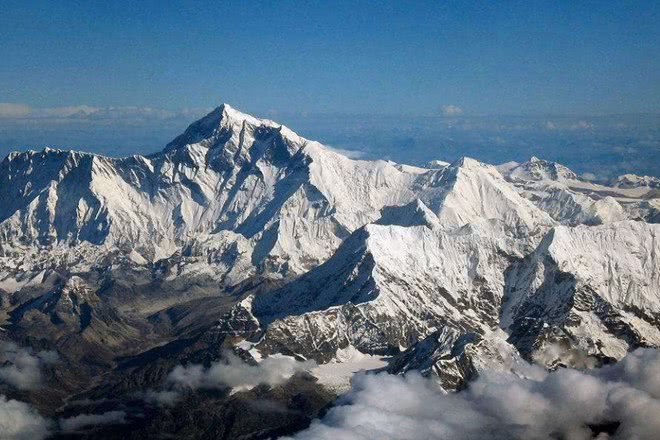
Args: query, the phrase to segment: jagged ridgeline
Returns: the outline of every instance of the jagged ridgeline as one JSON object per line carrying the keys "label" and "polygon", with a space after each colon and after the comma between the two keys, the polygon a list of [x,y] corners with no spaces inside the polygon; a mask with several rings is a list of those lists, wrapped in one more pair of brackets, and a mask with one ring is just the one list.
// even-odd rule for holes
{"label": "jagged ridgeline", "polygon": [[[248,363],[278,353],[325,364],[357,358],[388,357],[382,366],[394,374],[414,370],[436,377],[447,390],[461,388],[485,367],[509,370],[519,361],[537,359],[552,367],[588,358],[599,364],[618,360],[635,347],[660,347],[660,182],[655,178],[625,175],[605,185],[584,181],[563,165],[538,159],[495,166],[467,158],[449,164],[438,160],[421,167],[382,161],[352,160],[277,123],[246,115],[225,104],[195,123],[157,154],[119,158],[51,149],[10,154],[0,165],[0,320],[3,340],[58,353],[61,361],[49,365],[41,392],[4,390],[50,414],[75,410],[62,405],[65,400],[111,398],[127,403],[135,393],[162,387],[173,368],[182,363],[212,364],[232,350]],[[325,381],[298,375],[285,385],[248,393],[194,396],[183,402],[181,411],[193,410],[213,398],[218,410],[210,416],[225,421],[251,399],[265,398],[296,407],[297,415],[225,426],[213,437],[290,432],[304,426],[333,398]],[[143,433],[166,428],[136,421]],[[159,415],[165,424],[176,425],[177,414]],[[304,389],[306,402],[290,403]],[[189,435],[203,438],[191,425]]]}

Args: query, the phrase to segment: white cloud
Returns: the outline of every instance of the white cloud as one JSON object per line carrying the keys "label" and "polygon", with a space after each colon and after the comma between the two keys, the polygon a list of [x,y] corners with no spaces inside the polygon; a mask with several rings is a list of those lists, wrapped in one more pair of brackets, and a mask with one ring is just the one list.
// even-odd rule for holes
{"label": "white cloud", "polygon": [[273,355],[264,359],[256,365],[250,365],[230,351],[226,351],[222,361],[212,363],[208,369],[199,364],[181,365],[174,368],[167,377],[166,384],[166,389],[158,391],[154,390],[148,390],[141,396],[143,400],[151,404],[165,407],[175,405],[181,397],[181,392],[185,390],[233,388],[237,390],[246,390],[262,384],[274,386],[285,382],[295,374],[302,371],[308,371],[316,366],[316,362],[310,361],[300,362],[289,356]]}
{"label": "white cloud", "polygon": [[146,402],[156,406],[169,407],[173,406],[177,403],[181,396],[179,392],[174,390],[165,390],[161,391],[149,390],[142,395],[142,399]]}
{"label": "white cloud", "polygon": [[649,440],[656,439],[660,426],[660,352],[649,349],[640,349],[630,354],[619,363],[596,370],[583,370],[561,369],[533,380],[502,373],[485,373],[465,390],[458,393],[445,393],[431,381],[416,375],[404,377],[388,375],[360,375],[355,378],[353,387],[323,419],[316,421],[307,429],[294,437],[299,440],[311,439],[320,440],[326,439],[361,440],[375,438],[408,440],[431,439],[457,440],[468,438],[474,440],[534,439],[545,440],[560,438],[575,440],[593,439],[593,433],[588,426],[612,422],[620,424],[610,438],[604,433],[598,439],[620,440],[625,439]]}
{"label": "white cloud", "polygon": [[29,348],[20,347],[11,342],[7,342],[0,345],[0,382],[4,382],[21,390],[28,390],[38,388],[42,381],[41,367],[46,364],[51,364],[58,361],[58,356],[56,352],[50,351],[45,351],[35,352]]}
{"label": "white cloud", "polygon": [[589,122],[583,120],[579,120],[579,121],[572,125],[571,124],[571,129],[578,130],[589,130],[594,128],[593,124]]}
{"label": "white cloud", "polygon": [[65,432],[75,432],[87,427],[93,426],[115,424],[122,424],[126,423],[126,413],[123,411],[110,411],[100,414],[81,414],[73,417],[62,419],[59,421],[61,430]]}
{"label": "white cloud", "polygon": [[581,178],[588,181],[594,181],[599,180],[597,175],[593,173],[589,172],[585,172],[580,175]]}
{"label": "white cloud", "polygon": [[444,105],[440,108],[444,116],[450,117],[457,116],[463,113],[463,111],[461,107],[455,105],[449,104],[448,105]]}
{"label": "white cloud", "polygon": [[50,430],[51,422],[39,415],[32,407],[25,403],[15,400],[8,400],[4,395],[0,395],[0,437],[4,440],[41,440],[48,436]]}
{"label": "white cloud", "polygon": [[328,145],[325,145],[326,148],[332,151],[342,155],[351,159],[360,159],[365,157],[366,153],[362,151],[358,150],[351,150],[333,147]]}
{"label": "white cloud", "polygon": [[556,123],[555,123],[551,121],[545,121],[544,126],[547,130],[554,130],[558,128]]}
{"label": "white cloud", "polygon": [[594,128],[594,124],[584,120],[570,121],[572,120],[549,121],[549,120],[542,123],[542,127],[549,131],[558,130],[564,131],[568,130],[573,131],[580,131],[591,130]]}
{"label": "white cloud", "polygon": [[194,389],[203,388],[217,388],[228,387],[242,389],[252,388],[260,384],[277,385],[282,384],[297,372],[306,371],[316,366],[313,361],[300,362],[291,357],[279,355],[270,356],[256,365],[251,365],[245,362],[231,352],[226,352],[224,361],[214,363],[208,368],[194,364],[186,366],[178,366],[168,375],[168,381],[176,387],[181,387]]}
{"label": "white cloud", "polygon": [[19,103],[0,103],[0,118],[64,118],[76,115],[88,115],[100,110],[100,108],[85,105],[44,108],[34,108],[28,105]]}
{"label": "white cloud", "polygon": [[84,105],[78,106],[71,106],[48,108],[34,109],[30,112],[30,116],[44,118],[65,118],[77,116],[78,117],[84,117],[98,112],[102,110],[101,108]]}

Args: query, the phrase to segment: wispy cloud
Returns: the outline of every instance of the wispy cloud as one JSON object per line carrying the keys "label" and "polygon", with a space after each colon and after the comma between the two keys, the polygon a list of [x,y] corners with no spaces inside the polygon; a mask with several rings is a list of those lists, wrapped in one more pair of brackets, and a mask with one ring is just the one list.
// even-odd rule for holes
{"label": "wispy cloud", "polygon": [[238,388],[251,388],[261,384],[278,385],[283,383],[296,373],[313,368],[316,364],[312,361],[300,362],[291,357],[279,355],[274,355],[267,358],[255,365],[250,365],[231,352],[225,352],[225,359],[212,364],[209,369],[197,364],[185,366],[177,366],[168,377],[168,381],[176,386],[194,389],[203,388],[221,388],[225,387]]}
{"label": "wispy cloud", "polygon": [[[574,120],[570,118],[563,118],[563,119],[556,121],[547,120],[542,123],[541,127],[549,131],[580,131],[593,130],[595,127],[594,123],[587,121],[583,119]],[[614,127],[618,123],[614,122],[610,124],[610,128]]]}
{"label": "wispy cloud", "polygon": [[152,405],[164,407],[168,407],[175,406],[178,401],[180,400],[181,396],[180,392],[176,390],[163,390],[159,391],[153,390],[147,390],[141,397],[144,401]]}
{"label": "wispy cloud", "polygon": [[24,104],[10,103],[0,103],[0,118],[13,118],[24,117],[30,113],[31,109],[30,107]]}
{"label": "wispy cloud", "polygon": [[41,440],[45,438],[49,435],[52,422],[44,418],[28,404],[15,400],[7,399],[4,395],[0,395],[0,437],[4,440]]}
{"label": "wispy cloud", "polygon": [[82,414],[72,417],[59,420],[61,430],[64,432],[76,432],[88,427],[94,426],[114,424],[122,424],[126,423],[126,413],[123,411],[111,411],[100,414]]}
{"label": "wispy cloud", "polygon": [[327,145],[325,145],[326,148],[332,151],[347,157],[351,159],[361,159],[365,157],[366,157],[366,153],[364,151],[358,150],[352,150],[339,148]]}
{"label": "wispy cloud", "polygon": [[225,351],[223,360],[213,363],[207,368],[199,364],[181,365],[174,368],[167,377],[166,389],[161,391],[148,390],[143,396],[144,401],[161,406],[172,406],[179,400],[182,391],[188,390],[232,388],[238,390],[246,390],[262,384],[273,386],[279,385],[285,382],[298,372],[308,371],[317,365],[312,361],[297,361],[292,357],[280,355],[269,356],[255,365],[249,364],[230,351]]}
{"label": "wispy cloud", "polygon": [[463,111],[461,107],[451,104],[447,104],[449,105],[444,105],[441,107],[441,111],[444,116],[450,117],[457,116],[463,113]]}
{"label": "wispy cloud", "polygon": [[58,356],[56,352],[52,351],[42,351],[36,352],[29,348],[17,346],[15,343],[9,342],[0,344],[0,382],[4,382],[20,390],[28,390],[37,388],[41,385],[42,376],[41,369],[43,365],[51,364],[58,361]]}
{"label": "wispy cloud", "polygon": [[580,175],[581,178],[588,181],[595,181],[599,180],[599,177],[594,173],[589,172],[585,172]]}

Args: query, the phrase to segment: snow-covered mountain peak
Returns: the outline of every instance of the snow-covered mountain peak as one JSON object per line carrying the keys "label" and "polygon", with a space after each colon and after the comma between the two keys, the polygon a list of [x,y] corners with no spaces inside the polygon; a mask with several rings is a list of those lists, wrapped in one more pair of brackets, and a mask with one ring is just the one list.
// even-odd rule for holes
{"label": "snow-covered mountain peak", "polygon": [[47,157],[50,158],[56,157],[63,158],[68,158],[71,160],[77,160],[83,157],[107,157],[98,154],[81,151],[55,148],[47,146],[40,150],[35,150],[31,149],[23,151],[14,151],[9,153],[5,158],[3,162],[12,163],[22,163],[40,160]]}
{"label": "snow-covered mountain peak", "polygon": [[424,168],[431,169],[441,169],[451,165],[450,163],[445,161],[439,160],[431,160],[424,165]]}
{"label": "snow-covered mountain peak", "polygon": [[487,165],[475,159],[468,157],[462,157],[450,164],[451,167],[456,168],[472,169],[476,168],[480,168]]}
{"label": "snow-covered mountain peak", "polygon": [[634,188],[660,188],[660,179],[656,177],[650,176],[641,176],[633,174],[625,174],[615,178],[610,181],[609,186],[617,188],[629,189]]}
{"label": "snow-covered mountain peak", "polygon": [[549,216],[520,195],[503,177],[496,167],[466,157],[454,162],[451,166],[439,171],[441,177],[439,185],[443,190],[440,198],[430,200],[429,206],[433,210],[444,225],[455,227],[461,227],[467,224],[488,221],[499,221],[506,225],[514,234],[535,235],[554,223]]}
{"label": "snow-covered mountain peak", "polygon": [[269,119],[260,119],[240,111],[225,103],[218,107],[202,118],[191,124],[188,128],[165,147],[165,152],[173,151],[192,144],[198,144],[206,148],[212,148],[222,146],[234,137],[239,142],[243,143],[246,138],[264,137],[268,135],[278,134],[294,143],[302,143],[304,140],[288,128]]}
{"label": "snow-covered mountain peak", "polygon": [[413,201],[403,206],[388,206],[383,208],[381,212],[381,217],[376,223],[382,225],[394,225],[410,227],[411,226],[426,226],[432,229],[441,227],[440,222],[435,214],[418,198]]}
{"label": "snow-covered mountain peak", "polygon": [[578,179],[577,175],[570,169],[556,162],[549,161],[540,159],[536,156],[532,156],[529,161],[514,166],[508,167],[505,165],[499,167],[500,171],[508,178],[512,180],[530,180],[535,181],[548,180],[553,181],[576,180]]}

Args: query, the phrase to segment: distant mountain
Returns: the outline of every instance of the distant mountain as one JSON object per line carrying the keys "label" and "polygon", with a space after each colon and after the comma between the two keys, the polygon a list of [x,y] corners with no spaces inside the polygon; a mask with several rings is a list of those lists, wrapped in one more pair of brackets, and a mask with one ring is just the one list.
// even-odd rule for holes
{"label": "distant mountain", "polygon": [[627,174],[616,177],[609,182],[609,185],[616,188],[649,188],[660,189],[660,181],[657,177],[649,176],[640,176],[632,174]]}

